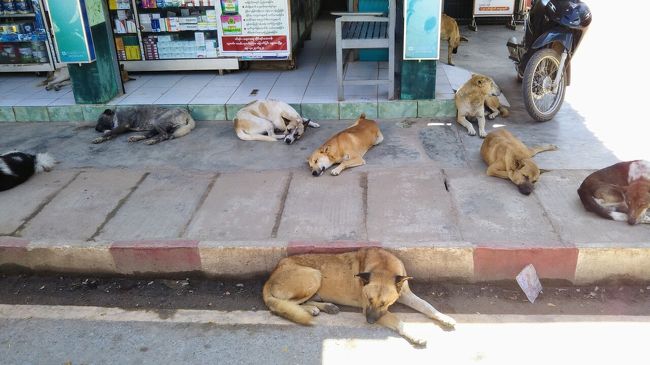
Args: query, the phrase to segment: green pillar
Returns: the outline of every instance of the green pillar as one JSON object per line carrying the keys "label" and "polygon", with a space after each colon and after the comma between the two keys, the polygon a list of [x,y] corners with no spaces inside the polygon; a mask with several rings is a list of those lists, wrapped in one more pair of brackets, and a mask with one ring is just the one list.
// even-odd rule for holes
{"label": "green pillar", "polygon": [[[114,41],[106,4],[105,0],[85,0],[88,18],[95,49],[96,61],[88,64],[68,64],[75,101],[79,104],[105,104],[115,97],[124,93],[116,53]],[[50,6],[56,6],[56,1],[50,1]]]}
{"label": "green pillar", "polygon": [[400,98],[404,100],[429,99],[435,99],[436,71],[437,61],[433,60],[413,61],[415,60],[403,60],[401,64],[401,89]]}

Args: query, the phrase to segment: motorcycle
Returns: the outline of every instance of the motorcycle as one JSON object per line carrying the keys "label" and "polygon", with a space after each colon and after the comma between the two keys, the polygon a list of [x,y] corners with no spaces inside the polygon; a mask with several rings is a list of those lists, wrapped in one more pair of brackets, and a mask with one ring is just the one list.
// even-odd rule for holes
{"label": "motorcycle", "polygon": [[592,20],[592,15],[586,4],[578,0],[535,0],[524,24],[524,38],[522,43],[517,42],[516,37],[512,37],[507,44],[510,59],[514,61],[518,78],[523,81],[523,96],[527,112],[537,121],[547,121],[553,118],[560,108],[564,99],[566,86],[570,85],[570,77],[571,73],[570,62]]}

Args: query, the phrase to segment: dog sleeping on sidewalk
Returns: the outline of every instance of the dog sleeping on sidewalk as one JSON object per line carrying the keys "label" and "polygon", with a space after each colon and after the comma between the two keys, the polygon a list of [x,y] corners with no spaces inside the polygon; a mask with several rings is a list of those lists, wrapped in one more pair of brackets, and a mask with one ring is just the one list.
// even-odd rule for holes
{"label": "dog sleeping on sidewalk", "polygon": [[311,254],[291,256],[281,260],[263,287],[263,300],[272,312],[299,324],[308,325],[312,324],[312,316],[318,315],[320,311],[332,314],[338,313],[339,309],[335,304],[358,307],[362,309],[368,323],[377,323],[397,332],[415,345],[426,345],[426,340],[417,337],[406,330],[403,322],[394,314],[388,311],[389,307],[396,302],[404,304],[449,327],[455,326],[455,320],[448,316],[437,311],[432,305],[415,295],[409,288],[408,281],[411,277],[407,276],[403,263],[396,257],[383,249],[373,248],[365,248],[358,251],[340,254]]}
{"label": "dog sleeping on sidewalk", "polygon": [[637,160],[633,161],[621,162],[594,172],[585,179],[577,191],[586,210],[593,212],[605,218],[617,221],[626,221],[631,225],[639,223],[650,224],[650,215],[647,211],[650,207],[650,161]]}
{"label": "dog sleeping on sidewalk", "polygon": [[45,171],[50,171],[56,163],[55,159],[50,155],[46,153],[40,153],[36,155],[14,151],[0,155],[0,191],[8,190],[27,181],[32,176],[37,173]]}
{"label": "dog sleeping on sidewalk", "polygon": [[[234,120],[234,129],[237,135],[241,140],[252,141],[267,141],[274,142],[283,139],[287,144],[291,144],[302,137],[307,127],[317,128],[321,126],[309,119],[302,118],[296,110],[288,104],[277,100],[267,99],[269,100],[257,100],[246,105],[241,109],[237,113]],[[283,133],[280,135],[275,134],[276,129]]]}
{"label": "dog sleeping on sidewalk", "polygon": [[106,109],[100,116],[95,127],[96,131],[104,133],[101,137],[95,138],[92,142],[96,144],[109,140],[121,134],[133,131],[144,132],[144,133],[135,135],[128,138],[129,143],[144,140],[144,143],[150,145],[158,143],[165,140],[179,138],[188,134],[191,130],[195,128],[195,122],[188,110],[177,108],[176,109],[153,106],[140,106],[130,108],[114,110]]}

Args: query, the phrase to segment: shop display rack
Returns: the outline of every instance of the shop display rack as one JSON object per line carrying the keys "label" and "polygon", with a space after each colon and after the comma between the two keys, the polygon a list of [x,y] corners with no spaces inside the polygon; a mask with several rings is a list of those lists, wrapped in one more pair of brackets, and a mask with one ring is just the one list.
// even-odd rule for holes
{"label": "shop display rack", "polygon": [[41,72],[54,70],[54,55],[50,36],[45,25],[45,8],[41,0],[0,0],[0,72]]}
{"label": "shop display rack", "polygon": [[208,70],[238,69],[239,63],[236,58],[218,58],[217,16],[216,6],[220,6],[218,0],[108,0],[108,4],[118,56],[121,63],[125,64],[125,68],[130,71]]}

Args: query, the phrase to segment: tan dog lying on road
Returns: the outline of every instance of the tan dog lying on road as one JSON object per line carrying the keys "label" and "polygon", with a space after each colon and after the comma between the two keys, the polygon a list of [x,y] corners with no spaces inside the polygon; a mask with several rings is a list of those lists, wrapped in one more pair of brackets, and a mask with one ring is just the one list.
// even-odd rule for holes
{"label": "tan dog lying on road", "polygon": [[500,89],[492,79],[486,76],[478,74],[473,74],[471,78],[455,93],[455,102],[457,109],[457,122],[466,128],[469,135],[476,135],[476,131],[466,117],[473,117],[477,118],[479,126],[479,136],[483,138],[487,135],[485,128],[485,107],[487,104],[489,108],[493,113],[490,115],[491,119],[499,114],[493,114],[499,110],[500,103],[496,100],[497,106],[492,98],[501,95]]}
{"label": "tan dog lying on road", "polygon": [[[274,142],[280,139],[284,139],[287,144],[291,144],[302,136],[307,126],[314,127],[320,127],[320,125],[311,121],[312,120],[302,118],[295,109],[286,103],[280,101],[268,99],[270,100],[259,100],[249,103],[237,112],[234,121],[234,128],[238,137],[243,140],[268,141]],[[276,135],[275,130],[281,131],[283,135]]]}
{"label": "tan dog lying on road", "polygon": [[452,54],[456,54],[461,41],[466,41],[467,43],[468,39],[460,34],[459,28],[457,23],[454,18],[450,17],[446,14],[442,14],[442,23],[441,27],[440,34],[441,41],[448,41],[448,65],[455,65],[452,61]]}
{"label": "tan dog lying on road", "polygon": [[498,129],[488,134],[481,147],[480,152],[483,159],[488,166],[487,171],[487,175],[511,180],[518,188],[520,192],[525,195],[529,195],[533,190],[535,185],[542,172],[531,158],[540,152],[557,150],[559,148],[554,145],[547,145],[531,148],[526,147],[525,145],[505,129]]}
{"label": "tan dog lying on road", "polygon": [[366,119],[365,114],[361,114],[359,118],[354,124],[330,138],[309,157],[308,162],[314,176],[320,176],[323,172],[334,164],[340,164],[330,172],[332,175],[337,176],[346,168],[364,165],[366,161],[362,158],[368,150],[373,146],[383,142],[383,136],[376,122],[372,120]]}
{"label": "tan dog lying on road", "polygon": [[650,161],[637,160],[633,161],[621,162],[595,172],[588,176],[583,182],[578,190],[581,201],[586,209],[605,218],[621,221],[626,221],[631,225],[642,223],[650,224],[650,215],[646,213],[650,207]]}
{"label": "tan dog lying on road", "polygon": [[366,248],[358,251],[340,254],[312,254],[292,256],[281,260],[263,287],[263,300],[272,312],[299,324],[310,325],[313,317],[323,311],[330,314],[338,313],[339,308],[334,304],[361,307],[368,323],[378,323],[395,331],[413,343],[419,345],[424,345],[426,341],[415,337],[405,331],[403,323],[397,316],[387,310],[395,301],[406,305],[452,328],[455,324],[454,319],[439,312],[431,305],[411,292],[403,263],[395,256],[384,250],[376,248]]}

